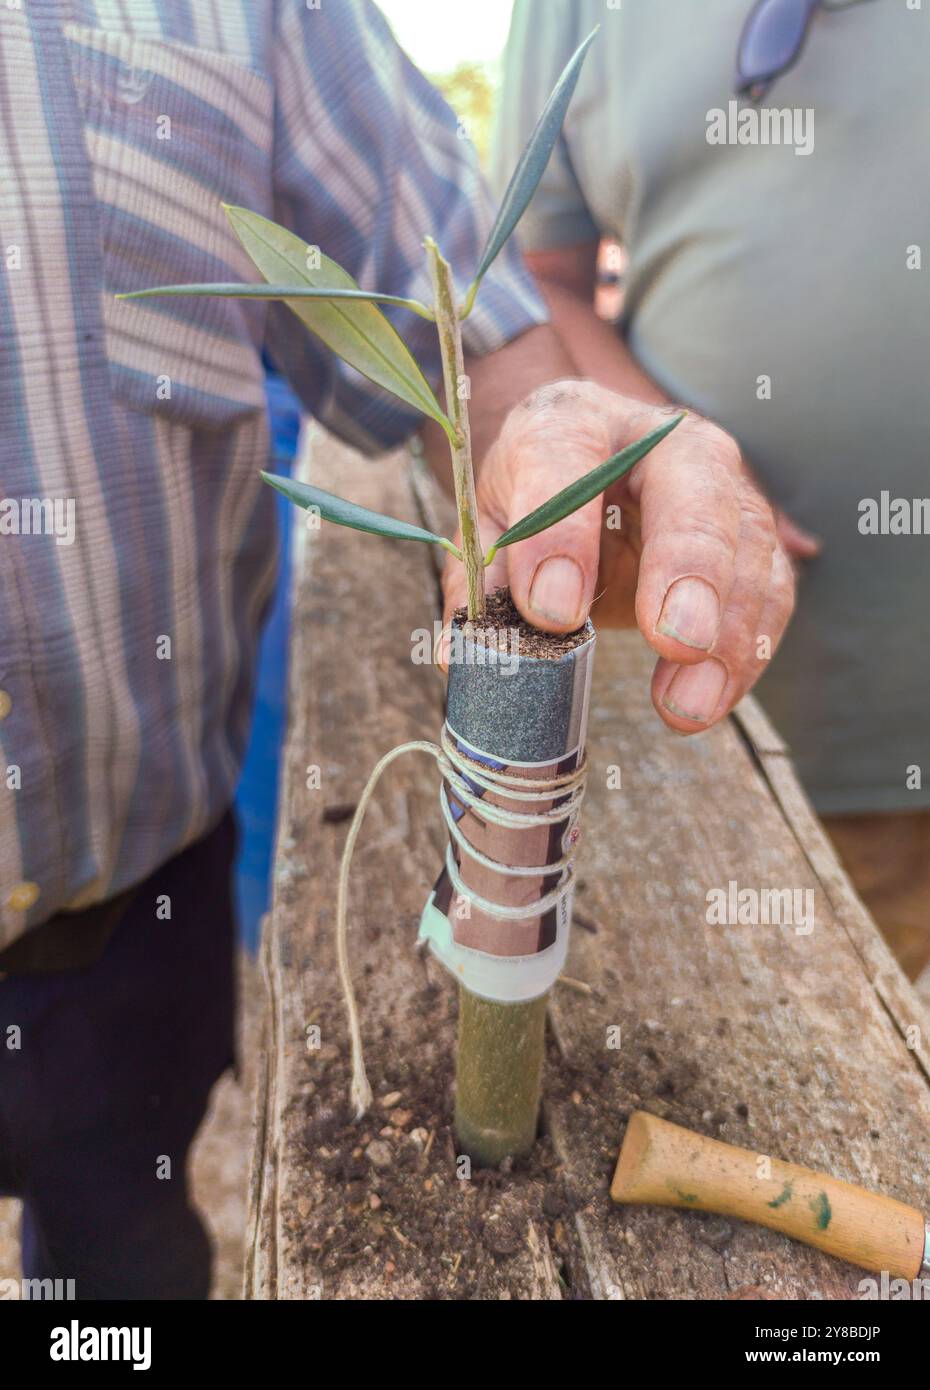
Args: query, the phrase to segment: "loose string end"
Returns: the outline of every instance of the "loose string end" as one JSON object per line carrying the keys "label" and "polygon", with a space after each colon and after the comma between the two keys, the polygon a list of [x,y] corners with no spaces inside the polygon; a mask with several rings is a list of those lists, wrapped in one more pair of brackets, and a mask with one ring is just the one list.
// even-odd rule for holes
{"label": "loose string end", "polygon": [[441,756],[441,750],[434,744],[424,741],[412,741],[394,748],[377,763],[371,774],[360,799],[347,836],[341,860],[337,894],[337,909],[336,940],[338,967],[349,1028],[351,1049],[352,1077],[350,1088],[350,1100],[356,1122],[361,1120],[372,1105],[373,1095],[366,1073],[357,1005],[351,975],[348,953],[348,886],[351,863],[356,842],[370,799],[383,772],[398,756],[410,751],[424,751],[436,758]]}
{"label": "loose string end", "polygon": [[356,1050],[353,1044],[353,1055],[352,1059],[353,1071],[350,1093],[351,1103],[354,1109],[354,1117],[356,1121],[360,1121],[371,1107],[373,1100],[373,1094],[368,1080],[361,1049]]}

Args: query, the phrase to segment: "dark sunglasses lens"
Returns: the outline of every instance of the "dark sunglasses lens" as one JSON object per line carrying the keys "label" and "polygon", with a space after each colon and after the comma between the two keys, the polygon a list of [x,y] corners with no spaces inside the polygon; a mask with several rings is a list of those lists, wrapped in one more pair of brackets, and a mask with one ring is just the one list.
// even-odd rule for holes
{"label": "dark sunglasses lens", "polygon": [[738,76],[742,84],[747,86],[773,77],[791,65],[799,52],[816,0],[761,0],[748,17],[740,43],[738,63]]}

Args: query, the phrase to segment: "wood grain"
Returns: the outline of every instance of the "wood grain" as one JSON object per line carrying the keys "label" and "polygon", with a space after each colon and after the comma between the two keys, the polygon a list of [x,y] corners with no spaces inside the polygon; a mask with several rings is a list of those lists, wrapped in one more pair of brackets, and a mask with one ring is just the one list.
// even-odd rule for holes
{"label": "wood grain", "polygon": [[[354,804],[376,758],[401,741],[440,733],[444,683],[435,668],[411,663],[412,633],[433,627],[438,595],[429,550],[330,527],[302,534],[295,599],[288,740],[277,845],[274,902],[262,949],[267,991],[267,1034],[251,1198],[252,1255],[246,1275],[246,1296],[278,1298],[562,1298],[542,1208],[545,1185],[528,1175],[514,1182],[461,1178],[449,1135],[456,988],[415,946],[418,917],[445,854],[433,760],[415,754],[390,770],[365,820],[352,879],[350,942],[375,1110],[358,1128],[349,1152],[332,1161],[346,1129],[347,1045],[333,949],[334,889],[346,823],[326,824],[324,811]],[[416,508],[405,459],[368,462],[315,431],[310,437],[311,476],[325,487],[393,515],[413,518]],[[381,1097],[400,1091],[395,1111],[414,1111],[400,1129],[379,1108]],[[389,1166],[373,1169],[364,1152],[379,1140],[389,1146]],[[371,1175],[380,1189],[378,1210],[364,1209],[367,1192]],[[320,767],[321,789],[307,789],[307,768]],[[308,1047],[307,1027],[320,1029],[320,1047]],[[422,1149],[409,1135],[423,1129]]]}
{"label": "wood grain", "polygon": [[[394,1298],[729,1298],[749,1288],[759,1297],[855,1298],[863,1272],[762,1228],[699,1213],[613,1206],[607,1191],[629,1113],[640,1108],[760,1154],[804,1164],[925,1209],[930,1206],[923,1157],[930,1118],[925,1008],[894,962],[835,859],[795,779],[786,750],[752,701],[721,728],[686,740],[663,728],[649,703],[650,652],[636,634],[600,634],[591,714],[590,779],[572,948],[566,972],[576,983],[553,991],[550,1052],[544,1084],[545,1134],[533,1162],[508,1174],[460,1176],[450,1132],[455,989],[414,946],[416,921],[443,850],[432,762],[414,756],[391,771],[368,816],[353,876],[351,942],[375,1098],[402,1092],[394,1110],[376,1112],[353,1132],[344,1111],[347,1049],[332,950],[334,884],[345,824],[326,823],[323,809],[353,804],[375,759],[403,739],[435,736],[442,717],[442,682],[431,668],[411,664],[411,632],[430,626],[437,609],[436,577],[431,552],[329,527],[307,536],[297,560],[290,717],[273,908],[263,950],[268,993],[265,1055],[251,1198],[252,1251],[245,1287],[251,1297]],[[312,443],[313,480],[368,506],[411,519],[447,508],[421,478],[414,493],[404,460],[367,462],[317,432]],[[791,925],[709,925],[706,894],[736,885],[813,893],[815,928],[808,935]],[[390,1165],[374,1169],[366,1153],[380,1138],[389,1147]],[[321,788],[306,787],[310,765],[320,766]]]}

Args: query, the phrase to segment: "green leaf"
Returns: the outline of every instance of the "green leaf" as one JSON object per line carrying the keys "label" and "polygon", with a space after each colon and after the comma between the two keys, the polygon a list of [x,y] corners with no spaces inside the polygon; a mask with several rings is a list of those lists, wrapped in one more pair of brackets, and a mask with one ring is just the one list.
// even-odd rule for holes
{"label": "green leaf", "polygon": [[498,550],[546,530],[590,501],[628,472],[684,419],[686,412],[682,412],[673,419],[627,447],[571,484],[505,531],[492,546],[485,557],[485,565],[489,564]]}
{"label": "green leaf", "polygon": [[391,518],[353,503],[312,485],[262,471],[261,478],[293,502],[304,509],[316,508],[324,519],[346,527],[392,538],[438,544],[461,559],[460,551],[451,541],[423,528]]}
{"label": "green leaf", "polygon": [[265,300],[311,299],[368,301],[393,304],[407,309],[425,319],[435,321],[432,310],[418,300],[372,291],[358,289],[302,287],[286,285],[235,283],[203,283],[199,284],[175,284],[116,294],[117,299],[140,299],[158,296],[176,297],[206,295],[218,297]]}
{"label": "green leaf", "polygon": [[[311,331],[348,364],[440,424],[451,441],[455,442],[455,431],[440,406],[424,374],[396,330],[373,303],[291,298],[284,301]],[[306,242],[288,230],[246,209],[224,205],[229,221],[244,248],[269,284],[314,288],[359,289],[353,278],[333,260],[320,254],[320,269],[309,269]]]}
{"label": "green leaf", "polygon": [[544,172],[561,129],[568,106],[572,98],[586,53],[599,29],[598,24],[581,44],[565,67],[539,118],[508,185],[482,255],[475,277],[461,310],[461,317],[467,316],[473,306],[479,283],[507,241],[530,202]]}

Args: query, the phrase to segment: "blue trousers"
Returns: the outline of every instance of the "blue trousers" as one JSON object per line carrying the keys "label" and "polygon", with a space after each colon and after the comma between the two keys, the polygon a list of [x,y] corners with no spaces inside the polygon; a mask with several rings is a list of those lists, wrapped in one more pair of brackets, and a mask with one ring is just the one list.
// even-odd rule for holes
{"label": "blue trousers", "polygon": [[[77,1299],[203,1299],[209,1292],[211,1253],[207,1234],[190,1204],[186,1171],[188,1152],[217,1077],[234,1061],[235,928],[231,886],[237,830],[229,813],[214,831],[158,870],[136,890],[98,960],[82,969],[14,975],[0,981],[0,1194],[23,1199],[23,1272],[26,1278],[74,1280]],[[163,917],[166,896],[170,901],[170,918]]]}

